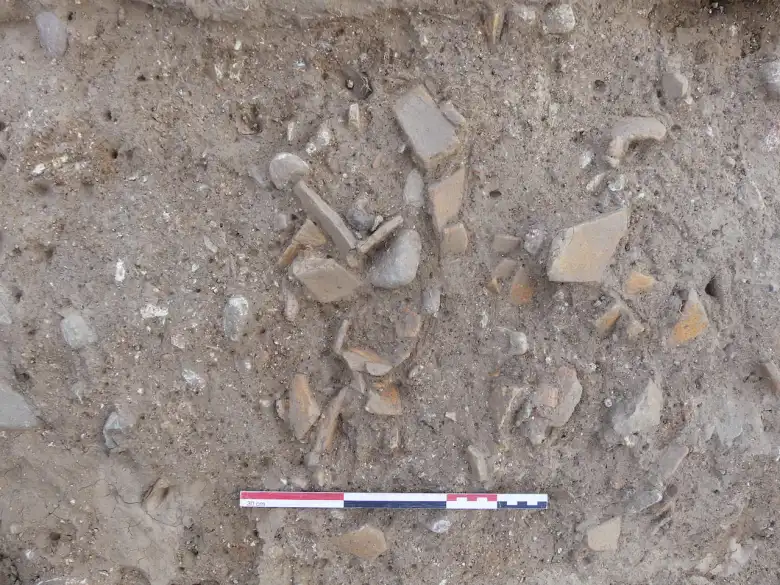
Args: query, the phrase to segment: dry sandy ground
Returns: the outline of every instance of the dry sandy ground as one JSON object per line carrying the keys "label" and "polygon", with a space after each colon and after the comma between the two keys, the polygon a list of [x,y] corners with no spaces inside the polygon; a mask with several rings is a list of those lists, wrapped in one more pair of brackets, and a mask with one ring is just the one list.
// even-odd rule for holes
{"label": "dry sandy ground", "polygon": [[[60,59],[43,55],[34,18],[45,7],[18,5],[0,22],[0,298],[10,318],[0,322],[0,380],[35,409],[37,428],[0,431],[0,584],[200,584],[429,583],[637,584],[774,583],[780,570],[774,527],[780,506],[778,397],[759,363],[780,353],[780,233],[778,229],[780,106],[763,88],[759,68],[774,57],[779,12],[774,3],[575,2],[575,29],[564,35],[544,34],[544,4],[511,4],[499,43],[488,46],[480,8],[470,4],[450,16],[421,11],[377,13],[363,20],[287,20],[287,26],[268,28],[195,20],[188,12],[108,1],[48,5],[68,27],[68,49]],[[349,300],[322,305],[275,263],[305,218],[292,194],[269,183],[268,162],[282,151],[301,154],[312,166],[309,181],[342,216],[364,194],[371,214],[399,215],[422,236],[423,252],[415,281],[394,291],[365,287]],[[462,150],[428,184],[462,164],[468,171],[461,217],[470,238],[466,253],[443,258],[428,214],[403,205],[402,189],[414,162],[393,114],[395,99],[421,82],[439,104],[449,100],[466,119]],[[321,489],[337,490],[549,492],[552,507],[544,512],[241,511],[236,504],[239,489]],[[600,284],[549,282],[545,266],[551,238],[559,230],[628,205],[631,222]],[[489,397],[508,386],[533,396],[563,367],[575,369],[583,394],[570,419],[536,446],[513,420],[499,430]],[[297,442],[284,419],[284,401],[295,373],[305,373],[322,410],[342,387],[351,387],[332,442],[317,471],[304,465],[311,434]],[[348,345],[406,357],[387,377],[399,390],[403,413],[390,417],[365,412],[366,396],[330,345],[343,318],[351,319]],[[533,299],[519,308],[485,286],[500,256],[492,246],[496,233],[525,237],[532,230],[546,235],[536,256],[519,246],[509,256],[527,265]],[[610,130],[621,117],[654,115],[667,129],[665,140],[631,149],[616,170],[603,162]],[[614,415],[653,379],[664,396],[659,419],[625,441],[609,437]],[[365,523],[383,530],[388,550],[371,561],[342,552],[333,538]],[[692,341],[675,347],[668,339],[691,290],[697,291],[710,326]],[[439,283],[444,291],[439,312],[423,316],[419,336],[400,343],[395,325],[408,311],[421,312],[421,291]],[[236,342],[223,334],[223,306],[233,294],[247,298],[250,321]],[[344,64],[368,74],[374,91],[366,100],[345,88]],[[616,299],[629,308],[613,331],[601,336],[593,324]],[[679,71],[690,83],[688,99],[665,95],[660,80],[666,71]],[[63,336],[62,322],[78,313],[91,332],[74,349]],[[617,516],[621,522],[618,540],[600,551],[593,528]],[[632,270],[651,275],[656,283],[647,293],[628,295],[623,286]],[[489,479],[478,481],[465,454],[471,444],[486,452]],[[333,129],[332,143],[307,156],[305,146],[324,122]],[[351,103],[359,103],[364,127],[351,129],[344,118]],[[509,342],[511,331],[526,334],[530,350],[521,354]],[[105,439],[103,426],[114,412],[122,428]],[[300,306],[292,320],[283,312],[289,294]],[[428,525],[445,516],[450,530],[435,534]],[[628,312],[645,330],[628,336]]]}

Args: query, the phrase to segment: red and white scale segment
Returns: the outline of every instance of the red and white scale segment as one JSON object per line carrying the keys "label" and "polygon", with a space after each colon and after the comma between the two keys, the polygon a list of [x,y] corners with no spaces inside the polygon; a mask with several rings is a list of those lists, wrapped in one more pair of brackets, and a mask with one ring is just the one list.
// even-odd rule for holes
{"label": "red and white scale segment", "polygon": [[282,492],[240,491],[240,506],[250,508],[380,508],[407,509],[421,508],[434,509],[487,510],[504,509],[547,509],[549,497],[545,494],[506,494],[422,493],[381,493],[341,492]]}

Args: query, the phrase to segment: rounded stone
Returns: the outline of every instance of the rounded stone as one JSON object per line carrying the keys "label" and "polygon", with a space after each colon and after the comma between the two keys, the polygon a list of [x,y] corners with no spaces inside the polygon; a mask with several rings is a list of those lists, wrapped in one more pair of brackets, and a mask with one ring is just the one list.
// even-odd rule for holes
{"label": "rounded stone", "polygon": [[64,23],[52,12],[44,12],[37,15],[35,19],[36,25],[38,29],[40,44],[48,58],[61,57],[66,53],[68,41],[67,29]]}
{"label": "rounded stone", "polygon": [[309,165],[298,156],[290,153],[278,153],[272,160],[269,166],[269,172],[271,181],[277,189],[286,189],[290,188],[296,183],[308,175],[310,171]]}
{"label": "rounded stone", "polygon": [[421,238],[415,230],[411,229],[401,230],[385,251],[378,253],[369,272],[370,283],[378,288],[393,289],[408,285],[415,279],[419,265],[422,248]]}
{"label": "rounded stone", "polygon": [[562,4],[548,8],[545,12],[543,22],[545,34],[562,35],[567,34],[573,31],[576,25],[576,20],[572,6],[568,4]]}

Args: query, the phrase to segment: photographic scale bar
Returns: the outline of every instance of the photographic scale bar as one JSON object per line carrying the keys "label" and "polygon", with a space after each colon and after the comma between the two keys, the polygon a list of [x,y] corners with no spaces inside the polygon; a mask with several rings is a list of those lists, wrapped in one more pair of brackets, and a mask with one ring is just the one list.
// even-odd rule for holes
{"label": "photographic scale bar", "polygon": [[479,493],[475,494],[457,493],[387,493],[335,492],[284,492],[240,491],[240,507],[247,508],[368,508],[485,510],[508,509],[541,510],[548,508],[548,496],[544,494],[499,494]]}

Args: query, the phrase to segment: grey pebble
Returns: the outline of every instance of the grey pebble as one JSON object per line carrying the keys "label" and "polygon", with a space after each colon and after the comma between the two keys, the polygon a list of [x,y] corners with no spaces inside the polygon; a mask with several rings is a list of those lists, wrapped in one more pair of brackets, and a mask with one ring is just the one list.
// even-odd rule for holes
{"label": "grey pebble", "polygon": [[440,309],[441,297],[441,286],[438,284],[433,284],[425,288],[422,293],[422,299],[421,303],[422,307],[422,313],[428,315],[436,315]]}
{"label": "grey pebble", "polygon": [[278,153],[271,161],[269,168],[269,174],[272,182],[277,189],[287,189],[291,187],[300,180],[306,177],[310,171],[309,165],[298,156],[290,153]]}
{"label": "grey pebble", "polygon": [[536,256],[541,250],[544,244],[546,237],[546,233],[541,227],[536,227],[529,229],[525,236],[523,245],[526,252],[532,256]]}
{"label": "grey pebble", "polygon": [[510,345],[510,355],[523,355],[529,351],[529,345],[527,337],[525,333],[517,331],[509,331],[508,334]]}
{"label": "grey pebble", "polygon": [[368,197],[364,196],[359,196],[348,209],[345,216],[347,221],[352,228],[359,232],[365,233],[372,229],[375,219],[375,215],[366,210],[369,203]]}
{"label": "grey pebble", "polygon": [[576,25],[576,20],[572,6],[568,4],[560,4],[555,6],[550,7],[545,11],[543,19],[543,29],[545,34],[560,35],[568,34],[573,31]]}
{"label": "grey pebble", "polygon": [[37,427],[39,422],[32,407],[28,403],[22,395],[12,390],[11,387],[4,382],[0,380],[0,430],[22,430]]}
{"label": "grey pebble", "polygon": [[52,12],[44,12],[39,14],[34,18],[38,29],[40,44],[47,58],[61,57],[66,53],[68,42],[68,38],[67,29],[64,23]]}
{"label": "grey pebble", "polygon": [[393,289],[408,285],[415,279],[419,265],[422,248],[421,238],[414,229],[403,229],[392,241],[386,249],[377,254],[369,273],[369,279],[372,285],[380,288]]}
{"label": "grey pebble", "polygon": [[686,98],[689,93],[689,83],[686,77],[679,72],[675,71],[668,71],[662,76],[661,83],[664,96],[667,101],[673,101]]}
{"label": "grey pebble", "polygon": [[420,172],[415,169],[410,172],[406,180],[403,191],[403,199],[405,205],[416,208],[421,208],[424,204],[423,194],[424,186],[424,181]]}
{"label": "grey pebble", "polygon": [[104,442],[107,449],[112,450],[120,448],[124,442],[126,437],[126,433],[135,423],[135,418],[131,415],[127,413],[116,410],[110,413],[103,427]]}
{"label": "grey pebble", "polygon": [[85,320],[82,315],[74,311],[66,313],[60,325],[62,334],[66,343],[73,349],[81,349],[97,341],[97,337],[95,333]]}
{"label": "grey pebble", "polygon": [[773,97],[780,97],[780,60],[775,60],[763,64],[760,68],[760,75],[768,93]]}
{"label": "grey pebble", "polygon": [[244,331],[249,320],[249,305],[247,300],[242,296],[234,296],[229,299],[225,306],[223,316],[223,328],[225,336],[232,341],[238,341]]}

